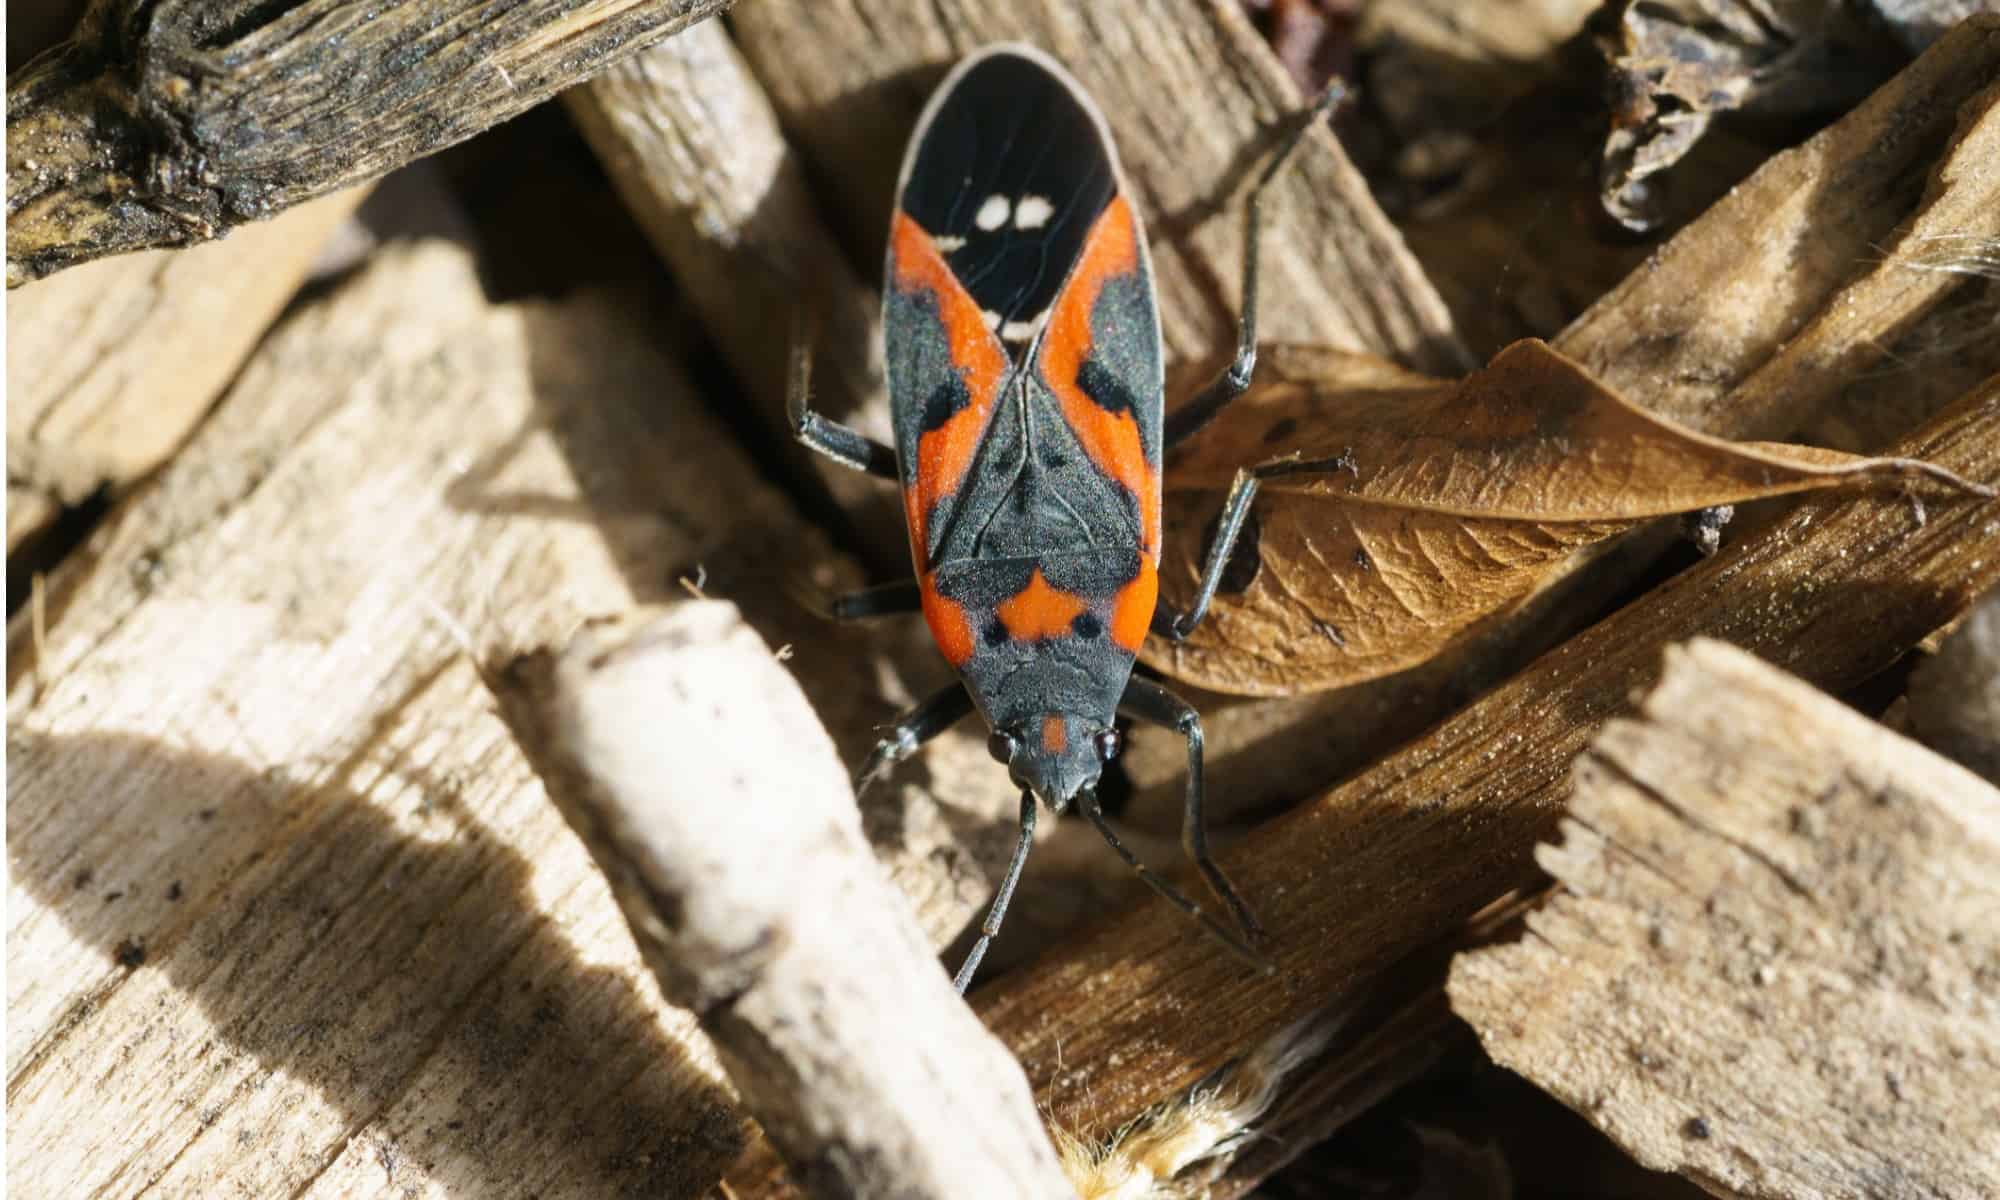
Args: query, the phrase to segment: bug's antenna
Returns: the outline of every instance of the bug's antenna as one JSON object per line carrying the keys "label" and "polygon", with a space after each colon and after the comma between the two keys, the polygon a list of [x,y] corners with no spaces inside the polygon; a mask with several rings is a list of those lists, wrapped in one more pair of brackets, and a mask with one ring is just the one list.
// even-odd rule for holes
{"label": "bug's antenna", "polygon": [[1141,862],[1118,838],[1105,819],[1095,792],[1089,790],[1079,793],[1078,802],[1082,812],[1116,853],[1156,892],[1194,918],[1214,937],[1247,963],[1266,975],[1275,971],[1275,965],[1249,946],[1242,936],[1218,920]]}
{"label": "bug's antenna", "polygon": [[953,979],[958,993],[963,994],[999,929],[1021,874],[1032,843],[1036,820],[1036,802],[1032,792],[1024,787],[1020,801],[1019,838],[1005,875],[981,928],[982,932]]}

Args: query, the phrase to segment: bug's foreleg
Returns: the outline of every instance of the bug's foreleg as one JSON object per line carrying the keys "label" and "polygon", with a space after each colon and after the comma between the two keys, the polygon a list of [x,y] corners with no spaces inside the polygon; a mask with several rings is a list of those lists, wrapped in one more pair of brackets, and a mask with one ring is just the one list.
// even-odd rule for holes
{"label": "bug's foreleg", "polygon": [[954,987],[963,994],[1001,926],[1033,842],[1037,814],[1035,797],[1031,791],[1023,789],[1020,802],[1018,841],[994,900],[981,926],[981,933],[954,977]]}
{"label": "bug's foreleg", "polygon": [[1136,676],[1129,681],[1118,708],[1132,717],[1176,730],[1185,738],[1188,752],[1188,778],[1183,817],[1182,843],[1185,851],[1198,868],[1212,891],[1225,903],[1241,928],[1252,935],[1263,932],[1260,923],[1209,853],[1204,815],[1205,785],[1203,761],[1203,736],[1199,718],[1192,706],[1162,686]]}
{"label": "bug's foreleg", "polygon": [[898,763],[914,754],[921,746],[970,713],[973,708],[972,698],[961,682],[954,682],[902,714],[878,743],[856,775],[854,785],[857,796],[885,775]]}
{"label": "bug's foreleg", "polygon": [[842,594],[828,594],[802,577],[789,579],[791,595],[807,610],[825,619],[840,621],[858,620],[918,612],[921,607],[920,588],[914,580],[893,581]]}
{"label": "bug's foreleg", "polygon": [[787,414],[794,436],[804,445],[842,464],[884,479],[897,480],[899,476],[894,450],[814,411],[810,407],[811,360],[814,322],[802,308],[795,316],[791,342],[787,389]]}
{"label": "bug's foreleg", "polygon": [[1311,127],[1348,94],[1343,83],[1336,79],[1326,88],[1253,185],[1245,202],[1243,263],[1237,352],[1231,363],[1189,402],[1166,415],[1163,430],[1163,447],[1170,449],[1199,430],[1249,387],[1256,363],[1259,284],[1259,249],[1264,191],[1284,168],[1293,161]]}

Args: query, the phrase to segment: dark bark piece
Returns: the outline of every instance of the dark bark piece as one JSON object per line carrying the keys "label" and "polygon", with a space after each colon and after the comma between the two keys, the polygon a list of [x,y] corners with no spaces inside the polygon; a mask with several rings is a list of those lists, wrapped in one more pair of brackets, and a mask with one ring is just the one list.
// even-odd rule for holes
{"label": "dark bark piece", "polygon": [[244,0],[102,0],[90,10],[72,40],[19,72],[8,87],[8,287],[108,254],[205,241],[308,199],[376,176],[503,121],[641,46],[718,11],[728,0],[604,3],[540,0],[502,7],[471,0],[420,0],[390,5],[328,0],[273,5]]}

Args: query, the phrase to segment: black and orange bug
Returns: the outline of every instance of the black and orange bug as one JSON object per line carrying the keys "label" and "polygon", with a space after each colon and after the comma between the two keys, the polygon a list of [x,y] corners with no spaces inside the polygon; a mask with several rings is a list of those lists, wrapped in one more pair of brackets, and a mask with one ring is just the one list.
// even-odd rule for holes
{"label": "black and orange bug", "polygon": [[1243,308],[1235,360],[1195,398],[1164,420],[1162,346],[1147,247],[1104,120],[1080,86],[1043,51],[1010,43],[974,53],[947,76],[920,117],[904,161],[888,243],[883,326],[896,446],[881,445],[810,410],[807,339],[795,343],[788,407],[795,434],[813,450],[901,485],[916,577],[833,600],[830,615],[849,618],[919,610],[959,680],[903,714],[857,774],[859,790],[977,707],[991,727],[990,749],[1022,789],[1019,840],[981,933],[954,981],[963,992],[1001,924],[1033,839],[1037,797],[1058,815],[1073,803],[1144,881],[1253,963],[1260,961],[1244,939],[1142,864],[1107,824],[1095,791],[1103,768],[1119,751],[1118,714],[1175,728],[1185,737],[1189,762],[1182,844],[1245,935],[1260,932],[1254,916],[1207,851],[1200,721],[1192,706],[1132,668],[1148,631],[1179,641],[1201,620],[1254,490],[1254,477],[1229,497],[1193,608],[1179,615],[1157,604],[1164,454],[1247,388],[1255,359],[1259,195],[1340,90],[1330,88],[1255,183],[1246,204]]}

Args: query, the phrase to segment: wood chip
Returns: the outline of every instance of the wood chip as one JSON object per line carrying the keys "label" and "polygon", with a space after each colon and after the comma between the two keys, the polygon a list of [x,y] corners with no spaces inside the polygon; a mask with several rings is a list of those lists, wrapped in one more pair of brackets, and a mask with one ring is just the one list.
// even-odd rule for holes
{"label": "wood chip", "polygon": [[1609,723],[1576,766],[1576,792],[1561,840],[1537,855],[1562,885],[1520,942],[1459,957],[1449,993],[1497,1061],[1533,1079],[1610,1135],[1647,1167],[1680,1171],[1717,1195],[1784,1198],[1977,1196],[2000,1183],[2000,1010],[1992,983],[2000,958],[2000,791],[1731,645],[1700,639],[1668,651],[1665,671],[1636,718]]}

